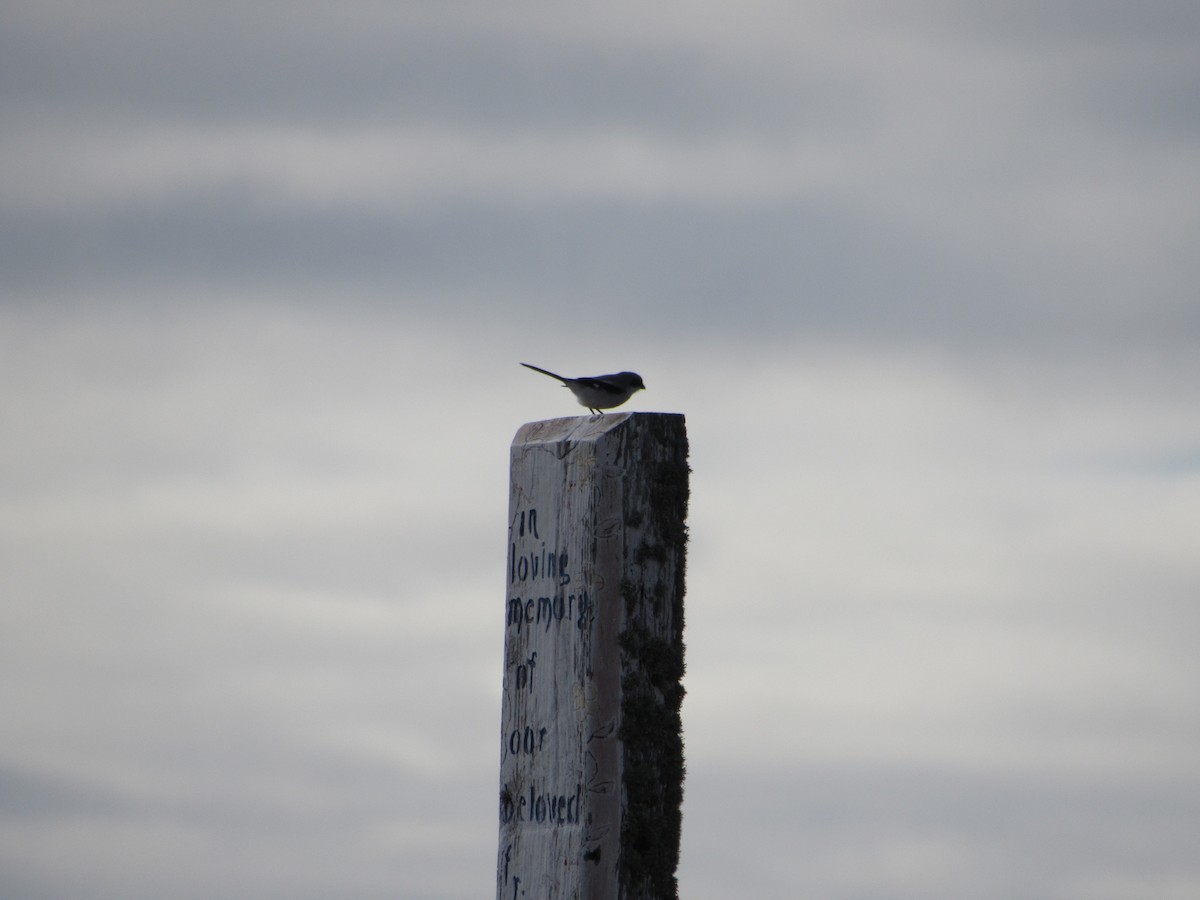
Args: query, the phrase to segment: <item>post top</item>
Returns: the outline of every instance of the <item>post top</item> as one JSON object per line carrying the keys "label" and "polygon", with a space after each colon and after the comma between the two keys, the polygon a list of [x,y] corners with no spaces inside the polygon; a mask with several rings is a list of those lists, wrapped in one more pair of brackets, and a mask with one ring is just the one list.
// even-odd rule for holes
{"label": "post top", "polygon": [[594,441],[630,423],[635,425],[640,423],[666,425],[668,420],[678,420],[681,424],[685,416],[680,413],[621,412],[592,416],[565,417],[526,423],[519,428],[513,440],[513,446],[558,443],[565,441],[586,442]]}

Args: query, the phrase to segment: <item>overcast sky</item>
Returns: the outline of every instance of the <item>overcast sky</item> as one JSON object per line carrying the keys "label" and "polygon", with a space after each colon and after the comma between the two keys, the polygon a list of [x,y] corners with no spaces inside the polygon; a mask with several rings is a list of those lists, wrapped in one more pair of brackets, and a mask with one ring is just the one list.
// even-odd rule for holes
{"label": "overcast sky", "polygon": [[1200,8],[1192,0],[648,3],[242,0],[14,0],[0,10],[0,888],[4,900],[396,900],[471,900],[494,893],[508,446],[521,423],[583,412],[521,360],[573,375],[636,369],[649,386],[628,408],[687,414],[693,471],[687,612],[686,791],[680,884],[686,900],[802,896],[841,900],[1194,900],[1200,889],[1200,139]]}

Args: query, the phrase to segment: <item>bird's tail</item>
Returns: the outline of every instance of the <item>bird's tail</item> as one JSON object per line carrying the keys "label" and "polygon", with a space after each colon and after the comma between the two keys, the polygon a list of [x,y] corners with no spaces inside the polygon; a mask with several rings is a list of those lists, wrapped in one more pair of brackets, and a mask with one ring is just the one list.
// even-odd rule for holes
{"label": "bird's tail", "polygon": [[556,379],[564,383],[568,380],[563,377],[547,370],[525,363],[521,363],[521,365],[535,371]]}

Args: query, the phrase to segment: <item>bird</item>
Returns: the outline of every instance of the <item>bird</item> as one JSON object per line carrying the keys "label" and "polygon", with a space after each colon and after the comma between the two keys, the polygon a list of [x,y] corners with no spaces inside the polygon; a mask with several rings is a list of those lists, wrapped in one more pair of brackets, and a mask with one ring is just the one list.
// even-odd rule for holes
{"label": "bird", "polygon": [[574,394],[578,402],[596,415],[601,415],[601,410],[614,408],[623,404],[637,391],[646,389],[642,377],[636,373],[627,371],[614,374],[590,377],[567,378],[527,363],[520,363],[525,367],[558,380]]}

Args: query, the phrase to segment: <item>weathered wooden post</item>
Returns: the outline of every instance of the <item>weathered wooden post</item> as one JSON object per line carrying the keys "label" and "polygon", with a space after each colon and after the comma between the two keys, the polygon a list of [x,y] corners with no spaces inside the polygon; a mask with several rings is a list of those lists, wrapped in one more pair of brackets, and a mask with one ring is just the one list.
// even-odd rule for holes
{"label": "weathered wooden post", "polygon": [[623,413],[530,423],[520,428],[512,444],[500,777],[497,900],[675,900],[681,821],[683,758],[680,711],[683,695],[683,607],[688,488],[687,440],[683,415]]}

